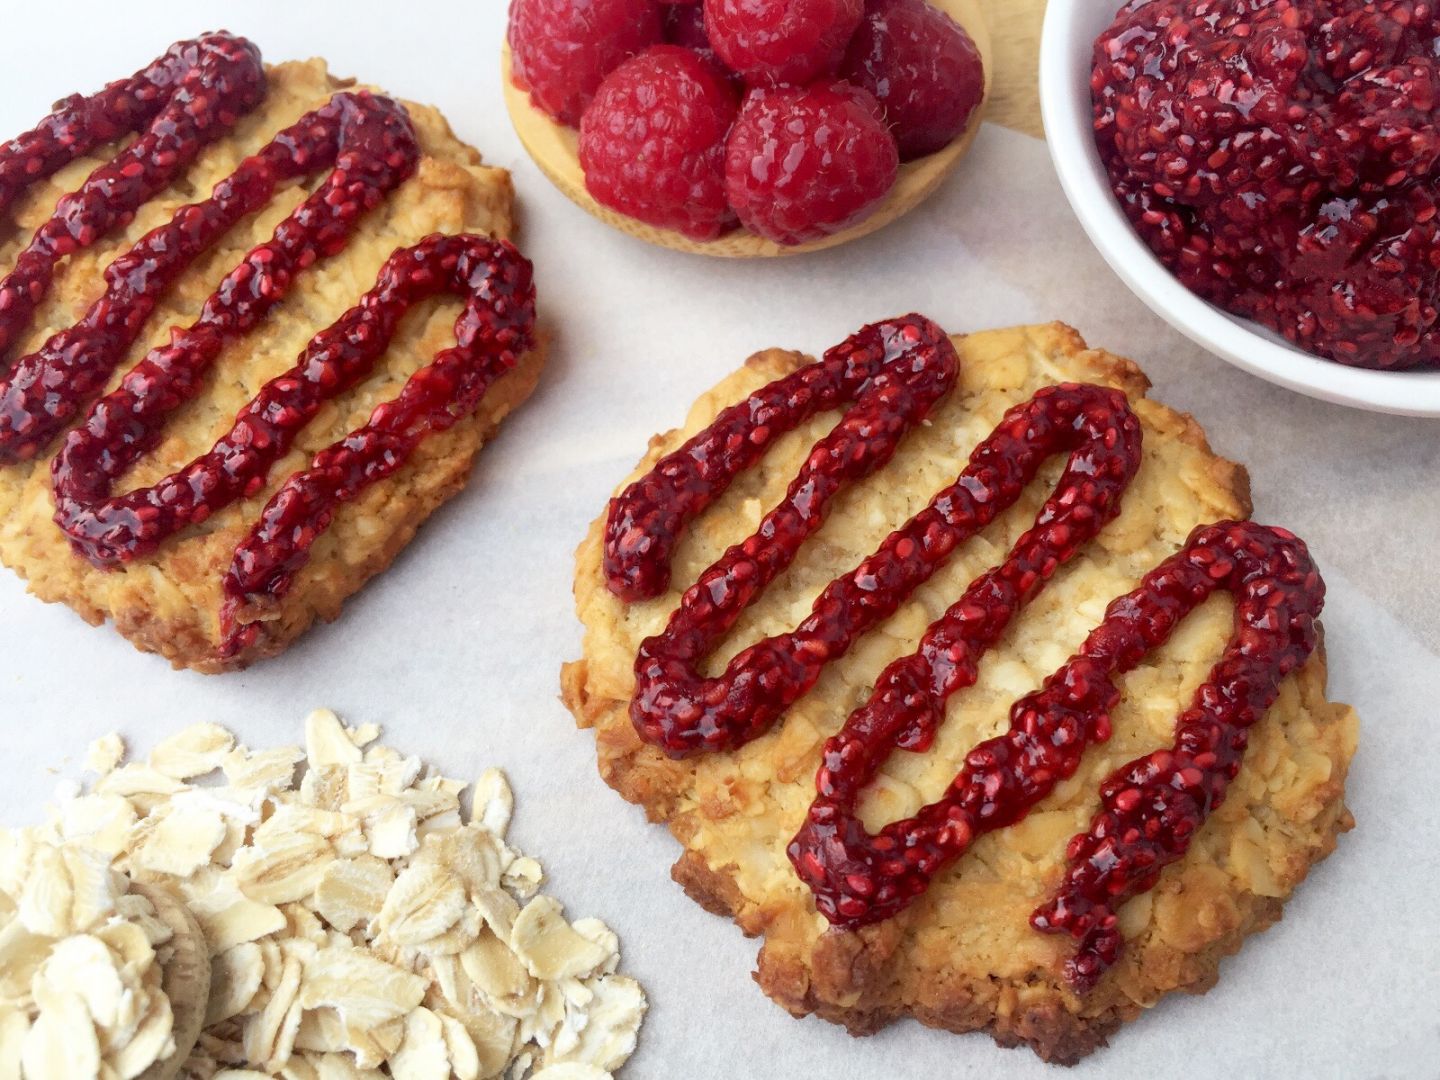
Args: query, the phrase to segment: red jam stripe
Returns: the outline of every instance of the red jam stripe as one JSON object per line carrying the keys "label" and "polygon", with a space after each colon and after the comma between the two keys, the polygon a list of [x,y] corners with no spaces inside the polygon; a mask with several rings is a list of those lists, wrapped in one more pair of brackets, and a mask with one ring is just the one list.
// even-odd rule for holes
{"label": "red jam stripe", "polygon": [[[456,324],[456,344],[409,378],[397,398],[376,408],[366,424],[322,452],[281,486],[235,554],[223,584],[221,657],[234,657],[264,633],[263,609],[285,594],[339,505],[400,468],[421,440],[473,411],[486,391],[533,343],[534,293],[531,266],[511,245],[474,236],[432,237],[393,254],[362,301],[312,340],[293,368],[268,382],[208,452],[152,486],[114,496],[117,480],[160,441],[169,415],[201,390],[206,373],[223,346],[257,327],[314,261],[342,251],[359,219],[411,175],[420,153],[404,107],[384,97],[360,92],[339,94],[283,131],[215,187],[209,199],[180,209],[105,270],[105,291],[80,321],[16,363],[0,385],[0,462],[33,458],[106,385],[162,296],[192,262],[240,220],[268,204],[280,183],[330,171],[315,191],[222,281],[193,324],[153,350],[65,436],[51,467],[57,522],[77,552],[99,567],[115,567],[156,549],[167,537],[264,488],[270,469],[324,403],[351,388],[371,371],[410,305],[429,297],[455,294],[466,302]],[[174,46],[150,68],[89,98],[72,97],[32,132],[0,148],[0,213],[26,188],[90,149],[150,122],[150,130],[61,202],[0,286],[0,355],[28,325],[61,259],[131,221],[137,208],[178,176],[204,145],[218,137],[265,96],[259,53],[245,40],[219,34]]]}
{"label": "red jam stripe", "polygon": [[1152,572],[1133,594],[1113,603],[1076,663],[1094,662],[1118,673],[1132,669],[1146,652],[1167,639],[1176,624],[1213,592],[1223,589],[1236,596],[1235,631],[1222,656],[1176,723],[1174,745],[1129,762],[1101,785],[1102,808],[1086,833],[1074,836],[1067,849],[1068,872],[1057,894],[1031,917],[1039,931],[1069,934],[1078,944],[1077,954],[1066,963],[1066,977],[1079,991],[1091,988],[1124,947],[1116,916],[1123,902],[1154,887],[1162,868],[1182,858],[1207,816],[1223,803],[1229,785],[1241,766],[1251,727],[1264,716],[1278,696],[1281,681],[1304,664],[1314,648],[1326,588],[1303,542],[1285,530],[1241,522],[1205,526],[1194,533],[1185,549]]}
{"label": "red jam stripe", "polygon": [[[203,147],[219,138],[264,98],[265,78],[258,51],[248,41],[222,33],[175,45],[149,67],[88,97],[70,96],[35,128],[0,147],[0,215],[4,215],[23,192],[82,155],[125,134],[148,129],[107,164],[95,169],[78,191],[64,196],[0,283],[0,359],[26,329],[51,285],[56,263],[131,222],[137,209],[182,174]],[[168,284],[182,255],[142,240],[128,259],[119,260],[105,273],[109,292],[75,328],[53,338],[39,354],[22,359],[0,382],[0,463],[33,456],[78,408],[78,403],[99,389],[153,307],[153,295]],[[210,223],[196,220],[193,214],[166,237],[191,243],[189,232]]]}
{"label": "red jam stripe", "polygon": [[[1115,912],[1125,900],[1152,887],[1163,867],[1179,858],[1240,767],[1250,728],[1274,702],[1281,681],[1304,662],[1313,648],[1325,589],[1303,543],[1287,532],[1244,521],[1198,527],[1182,550],[1152,571],[1135,591],[1110,603],[1105,619],[1068,663],[1012,708],[1010,731],[973,748],[943,798],[871,835],[856,815],[858,800],[904,732],[943,714],[944,697],[975,680],[975,658],[994,640],[988,612],[958,604],[927,631],[920,650],[885,669],[871,698],[824,747],[814,803],[788,851],[797,872],[816,894],[817,907],[833,924],[852,929],[894,916],[922,893],[939,870],[965,852],[978,836],[1014,823],[1076,770],[1089,743],[1109,739],[1109,713],[1121,699],[1114,681],[1167,639],[1180,621],[1219,588],[1236,594],[1236,632],[1178,725],[1175,746],[1136,760],[1112,775],[1101,788],[1103,807],[1088,833],[1072,840],[1067,853],[1071,868],[1060,892],[1031,919],[1038,930],[1071,934],[1081,945],[1066,967],[1066,978],[1077,990],[1088,990],[1118,956],[1122,943]],[[949,661],[936,670],[941,645],[949,648]]]}
{"label": "red jam stripe", "polygon": [[[774,441],[821,412],[851,405],[842,420],[815,448],[781,505],[768,516],[761,530],[772,530],[781,543],[797,543],[820,525],[824,505],[844,480],[860,478],[889,461],[905,431],[921,420],[955,382],[959,360],[946,334],[931,321],[914,314],[866,327],[826,353],[822,360],[765,386],[739,404],[723,410],[710,426],[663,459],[611,503],[605,536],[604,570],[610,590],[625,601],[654,598],[668,589],[672,552],[687,524],[725,491],[737,475],[760,461]],[[772,577],[784,567],[757,567]]]}
{"label": "red jam stripe", "polygon": [[[965,541],[1015,501],[1046,459],[1064,451],[1072,455],[1055,491],[1001,570],[991,577],[984,598],[1003,596],[1010,610],[1031,598],[1057,568],[1112,517],[1139,461],[1140,427],[1119,391],[1080,385],[1052,386],[1011,411],[975,453],[963,474],[854,570],[830,583],[795,631],[763,640],[739,653],[718,678],[704,678],[698,668],[746,608],[795,557],[802,542],[821,524],[825,503],[844,481],[872,472],[953,381],[958,361],[942,330],[917,316],[865,328],[821,361],[759,391],[671,455],[612,504],[608,532],[612,564],[626,570],[620,581],[660,582],[677,533],[675,524],[715,497],[745,464],[759,456],[745,432],[747,423],[760,423],[769,439],[799,423],[787,384],[803,386],[813,401],[827,372],[855,372],[862,378],[855,405],[810,455],[787,495],[750,537],[726,552],[685,594],[663,633],[641,643],[630,714],[642,736],[673,756],[737,746],[763,733],[860,636],[885,619]],[[902,394],[900,378],[928,376],[920,399]],[[916,747],[928,742],[932,730],[920,724],[903,736]],[[712,466],[704,484],[686,482],[689,472]]]}
{"label": "red jam stripe", "polygon": [[[112,223],[127,221],[136,209],[175,177],[204,145],[218,137],[264,98],[265,74],[258,50],[248,40],[221,31],[172,45],[163,56],[129,78],[118,80],[91,96],[72,95],[58,102],[53,112],[31,130],[0,146],[0,213],[6,212],[25,189],[104,143],[149,126],[144,136],[92,175],[82,190],[61,200],[61,207],[82,208],[102,194]],[[67,217],[47,224],[36,237],[42,246],[65,242]]]}
{"label": "red jam stripe", "polygon": [[375,287],[331,327],[315,337],[292,369],[266,384],[211,453],[156,487],[207,473],[206,460],[224,477],[252,476],[247,488],[263,484],[263,473],[252,461],[272,462],[323,401],[362,380],[388,345],[403,313],[416,302],[441,293],[463,297],[466,305],[456,320],[456,344],[409,378],[396,399],[377,406],[366,424],[316,455],[309,469],[290,476],[268,503],[254,529],[237,549],[224,581],[221,656],[233,656],[256,643],[265,623],[236,621],[241,606],[272,602],[285,594],[315,539],[329,524],[337,506],[401,467],[422,438],[473,412],[493,382],[516,366],[519,356],[533,345],[535,298],[531,265],[508,243],[467,235],[428,238],[417,246],[395,252],[382,269]]}
{"label": "red jam stripe", "polygon": [[[793,559],[802,542],[821,525],[828,502],[845,482],[868,475],[892,457],[904,432],[922,419],[955,382],[959,358],[945,333],[927,319],[913,315],[866,327],[814,363],[759,390],[743,402],[720,413],[710,427],[667,456],[611,504],[606,532],[605,567],[610,590],[628,599],[657,595],[668,586],[670,557],[686,523],[722,493],[739,473],[757,462],[774,441],[817,413],[853,403],[833,430],[814,447],[783,501],[768,513],[753,536],[726,552],[684,595],[663,635],[645,640],[636,661],[637,687],[630,712],[643,736],[673,755],[733,747],[761,733],[784,708],[808,689],[827,660],[843,653],[855,631],[890,613],[899,600],[880,593],[848,605],[838,620],[821,609],[831,601],[822,596],[815,614],[790,635],[757,644],[736,657],[720,679],[703,679],[697,668],[749,604]],[[924,560],[912,556],[894,561],[922,573]]]}
{"label": "red jam stripe", "polygon": [[[281,176],[297,176],[334,165],[325,181],[276,229],[272,239],[254,248],[222,281],[190,328],[172,331],[171,342],[155,348],[125,376],[117,388],[94,405],[84,423],[68,432],[52,464],[57,521],[76,551],[98,566],[115,566],[155,550],[164,539],[264,484],[267,467],[287,451],[292,437],[321,403],[291,401],[298,388],[270,392],[267,416],[244,411],[231,434],[206,455],[152,487],[112,497],[114,481],[159,442],[168,415],[203,389],[205,373],[226,343],[243,336],[263,321],[315,259],[342,251],[359,219],[412,173],[419,151],[408,118],[398,103],[366,93],[341,94],[282,133],[218,188],[210,201],[179,210],[171,221],[141,242],[148,250],[184,248],[186,234],[202,233],[212,242],[222,231],[197,224],[227,217],[242,204],[251,211],[265,204]],[[151,307],[166,277],[176,277],[184,262],[156,280],[142,274]],[[106,377],[124,353],[112,353],[104,364]]]}

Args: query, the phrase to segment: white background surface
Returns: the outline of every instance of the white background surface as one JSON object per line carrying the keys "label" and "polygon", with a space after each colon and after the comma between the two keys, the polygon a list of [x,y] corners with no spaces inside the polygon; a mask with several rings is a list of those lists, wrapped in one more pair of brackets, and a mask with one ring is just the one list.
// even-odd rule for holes
{"label": "white background surface", "polygon": [[90,739],[117,727],[142,748],[183,723],[209,718],[231,726],[254,747],[297,741],[306,709],[330,704],[352,721],[382,722],[389,742],[464,777],[501,763],[517,788],[516,839],[543,862],[570,915],[598,914],[620,932],[626,969],[644,982],[653,1006],[628,1077],[1028,1077],[1053,1075],[1025,1050],[999,1051],[983,1036],[957,1037],[904,1023],[863,1041],[817,1020],[792,1021],[750,982],[756,945],[689,902],[667,876],[678,846],[600,783],[588,735],[578,734],[557,698],[557,666],[580,648],[570,601],[573,546],[652,433],[678,423],[692,398],[758,348],[776,344],[818,352],[870,319],[919,309],[956,331],[1060,317],[1093,342],[1136,358],[1156,382],[1156,397],[1199,416],[1217,450],[1251,465],[1259,519],[1288,525],[1307,538],[1331,585],[1326,614],[1334,696],[1356,703],[1364,723],[1349,794],[1359,826],[1297,892],[1282,922],[1225,964],[1219,988],[1203,999],[1168,1000],[1075,1070],[1075,1077],[1440,1077],[1440,934],[1436,920],[1440,835],[1434,791],[1440,756],[1436,537],[1440,530],[1440,424],[1359,413],[1306,400],[1231,369],[1185,342],[1133,299],[1089,247],[1067,210],[1041,143],[991,127],[935,200],[877,237],[802,261],[733,265],[663,252],[609,231],[564,201],[525,159],[499,104],[497,56],[504,25],[501,0],[451,4],[289,3],[126,5],[107,3],[8,3],[0,43],[0,137],[30,127],[58,97],[131,72],[173,41],[219,25],[254,37],[270,61],[324,54],[335,70],[442,107],[462,137],[517,174],[525,250],[536,263],[543,317],[555,340],[543,387],[482,455],[470,488],[434,518],[389,572],[351,602],[339,623],[313,631],[280,659],[225,678],[179,673],[59,607],[36,603],[10,573],[0,574],[0,719],[7,745],[0,822],[32,820],[56,780],[44,767],[78,760]]}

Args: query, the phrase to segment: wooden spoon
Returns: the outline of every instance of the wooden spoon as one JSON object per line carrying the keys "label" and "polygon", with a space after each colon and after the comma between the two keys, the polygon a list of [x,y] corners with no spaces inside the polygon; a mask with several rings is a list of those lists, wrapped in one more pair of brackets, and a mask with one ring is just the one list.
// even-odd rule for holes
{"label": "wooden spoon", "polygon": [[170,1002],[173,1015],[173,1032],[176,1048],[173,1054],[150,1065],[136,1080],[174,1080],[194,1048],[202,1031],[210,991],[211,971],[208,945],[200,927],[191,913],[175,895],[163,887],[132,882],[132,891],[150,900],[160,920],[171,929],[174,935],[170,943],[173,954],[163,973],[163,989]]}
{"label": "wooden spoon", "polygon": [[994,56],[987,27],[978,0],[930,0],[965,29],[981,54],[984,71],[984,97],[970,118],[966,131],[941,151],[901,165],[896,183],[883,201],[865,219],[843,231],[816,241],[791,246],[781,245],[741,228],[712,241],[695,241],[677,231],[653,226],[599,205],[587,192],[578,156],[578,132],[556,122],[531,104],[527,93],[515,87],[511,79],[511,56],[507,45],[502,52],[502,77],[506,106],[520,140],[541,171],[572,201],[604,222],[645,241],[677,250],[721,257],[768,257],[798,254],[833,247],[872,233],[908,212],[933,192],[969,149],[979,129],[992,82]]}

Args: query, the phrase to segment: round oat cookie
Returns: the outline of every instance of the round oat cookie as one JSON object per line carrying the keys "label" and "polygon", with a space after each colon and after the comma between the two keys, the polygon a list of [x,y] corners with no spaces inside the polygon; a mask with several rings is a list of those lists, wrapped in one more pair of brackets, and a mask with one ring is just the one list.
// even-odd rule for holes
{"label": "round oat cookie", "polygon": [[[345,600],[390,564],[430,514],[464,487],[477,452],[507,414],[529,396],[539,378],[543,351],[534,348],[489,389],[474,412],[425,438],[397,471],[340,506],[280,603],[255,615],[267,628],[256,643],[231,656],[219,656],[222,581],[236,549],[278,488],[317,453],[366,422],[378,405],[394,399],[409,376],[455,343],[456,297],[420,302],[401,321],[389,348],[359,385],[323,405],[257,491],[166,540],[157,550],[113,571],[98,569],[76,554],[52,520],[51,461],[61,446],[58,436],[32,460],[0,464],[0,560],[27,579],[30,591],[44,601],[66,603],[93,625],[108,619],[140,649],[162,654],[175,665],[210,671],[235,669],[283,650],[316,621],[336,619]],[[342,251],[315,261],[255,330],[228,343],[210,366],[199,394],[167,419],[160,443],[118,479],[116,493],[155,483],[210,449],[263,384],[293,366],[310,340],[360,300],[392,253],[434,234],[476,233],[504,239],[513,232],[513,188],[508,171],[484,164],[478,151],[457,139],[444,117],[433,107],[404,102],[421,151],[414,173],[361,218]],[[76,322],[104,289],[103,274],[113,260],[182,207],[208,197],[215,185],[287,127],[343,90],[366,88],[330,75],[322,59],[268,65],[265,98],[222,138],[204,148],[179,178],[142,205],[128,225],[60,261],[53,284],[26,331],[0,359],[0,370]],[[226,233],[167,290],[104,389],[108,393],[173,327],[190,325],[221,280],[316,188],[329,169],[303,181],[282,184],[271,202]],[[0,275],[7,273],[34,231],[93,170],[111,160],[128,139],[97,148],[27,189],[0,220]]]}
{"label": "round oat cookie", "polygon": [[[1203,604],[1117,685],[1122,695],[1109,741],[1089,748],[1078,770],[1017,824],[983,836],[900,915],[853,933],[830,928],[785,854],[811,803],[821,745],[867,697],[884,666],[913,650],[923,631],[1026,530],[1061,472],[1062,456],[1053,458],[1017,502],[956,553],[886,621],[825,668],[815,685],[762,736],[734,751],[674,761],[640,739],[627,714],[640,641],[661,631],[684,589],[779,501],[811,447],[835,422],[831,413],[799,426],[689,526],[675,550],[670,591],[656,599],[626,604],[608,591],[602,573],[603,513],[579,549],[575,599],[585,628],[584,657],[564,669],[564,697],[581,727],[594,729],[601,776],[671,831],[685,848],[672,873],[698,903],[764,938],[757,977],[764,991],[796,1016],[813,1012],[863,1035],[906,1015],[951,1031],[987,1030],[1002,1045],[1028,1044],[1045,1060],[1073,1063],[1170,991],[1203,992],[1215,983],[1220,959],[1279,917],[1283,900],[1353,822],[1344,802],[1344,780],[1358,732],[1353,709],[1326,700],[1323,645],[1283,685],[1269,713],[1251,729],[1248,752],[1223,804],[1205,822],[1184,858],[1163,871],[1156,886],[1119,909],[1126,948],[1093,991],[1077,995],[1062,977],[1072,941],[1032,930],[1029,915],[1060,884],[1068,838],[1086,829],[1099,806],[1098,786],[1116,767],[1172,741],[1174,722],[1233,634],[1233,601],[1222,592]],[[806,541],[793,565],[751,604],[704,670],[715,674],[746,644],[794,628],[825,584],[853,567],[954,479],[1006,410],[1056,381],[1085,381],[1123,389],[1144,430],[1143,459],[1117,518],[1060,570],[981,662],[976,685],[955,694],[930,750],[892,753],[860,809],[871,832],[940,797],[970,747],[1007,729],[1010,706],[1063,664],[1104,616],[1106,606],[1183,545],[1195,525],[1249,515],[1248,478],[1243,468],[1212,453],[1196,421],[1144,398],[1149,383],[1132,362],[1086,346],[1075,330],[1053,323],[953,338],[962,360],[958,385],[901,443],[893,461],[834,497],[826,522]],[[696,402],[683,428],[656,437],[627,485],[744,396],[812,361],[797,353],[774,350],[758,354]]]}

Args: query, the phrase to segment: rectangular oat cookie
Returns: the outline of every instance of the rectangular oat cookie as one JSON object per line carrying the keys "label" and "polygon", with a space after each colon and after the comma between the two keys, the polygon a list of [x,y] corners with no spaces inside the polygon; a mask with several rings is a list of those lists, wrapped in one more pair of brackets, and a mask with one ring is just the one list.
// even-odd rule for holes
{"label": "rectangular oat cookie", "polygon": [[[400,320],[389,346],[357,384],[323,403],[265,475],[259,487],[118,566],[99,568],[77,552],[57,525],[51,465],[66,437],[55,435],[30,457],[0,462],[0,560],[20,574],[40,600],[66,603],[93,625],[109,619],[138,649],[160,653],[174,665],[209,672],[237,669],[283,650],[317,619],[334,620],[346,598],[388,565],[432,512],[464,486],[477,452],[506,414],[532,393],[543,362],[540,348],[530,348],[485,391],[476,409],[420,439],[402,466],[340,503],[277,602],[241,605],[241,615],[264,625],[251,641],[224,651],[221,618],[226,570],[272,496],[321,451],[367,423],[377,406],[395,399],[410,376],[456,344],[457,299],[443,296],[419,300]],[[479,152],[460,142],[434,107],[404,103],[420,154],[407,178],[358,217],[343,248],[296,274],[288,293],[250,332],[228,339],[204,374],[198,393],[167,416],[158,443],[114,479],[113,492],[120,495],[158,483],[211,449],[265,384],[295,365],[310,341],[360,301],[392,254],[435,234],[507,238],[513,227],[513,188],[507,171],[483,165]],[[52,284],[25,329],[6,349],[0,375],[81,318],[106,288],[105,269],[151,230],[170,222],[177,209],[209,198],[213,188],[286,128],[354,85],[330,76],[322,59],[267,66],[263,99],[137,210],[131,221],[59,261]],[[107,395],[173,328],[194,325],[216,286],[330,177],[329,166],[281,183],[271,199],[220,236],[166,291],[102,389]],[[127,135],[76,159],[13,198],[0,237],[0,271],[6,274],[60,201],[132,142]],[[86,419],[94,394],[70,421],[72,428]]]}

